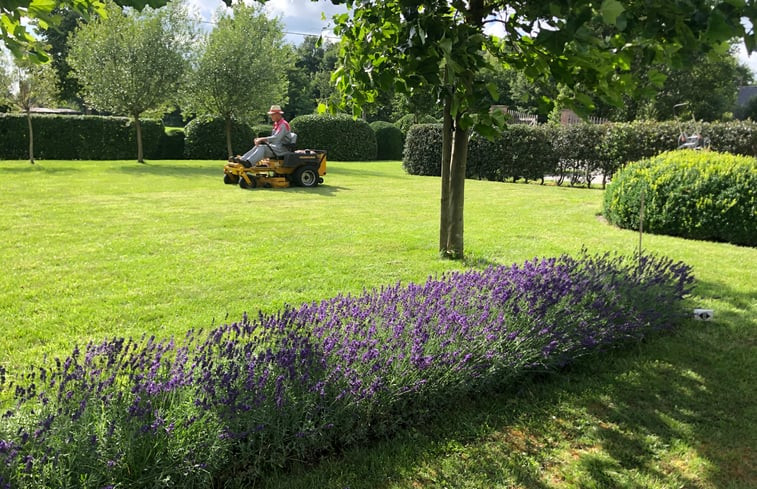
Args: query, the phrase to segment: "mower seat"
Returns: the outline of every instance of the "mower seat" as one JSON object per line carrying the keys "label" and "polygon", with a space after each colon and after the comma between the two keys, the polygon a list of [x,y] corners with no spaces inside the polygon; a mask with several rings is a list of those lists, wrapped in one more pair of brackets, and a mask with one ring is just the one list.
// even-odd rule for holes
{"label": "mower seat", "polygon": [[290,152],[291,152],[295,151],[297,139],[297,134],[290,131],[289,136],[289,142],[283,144],[286,149]]}

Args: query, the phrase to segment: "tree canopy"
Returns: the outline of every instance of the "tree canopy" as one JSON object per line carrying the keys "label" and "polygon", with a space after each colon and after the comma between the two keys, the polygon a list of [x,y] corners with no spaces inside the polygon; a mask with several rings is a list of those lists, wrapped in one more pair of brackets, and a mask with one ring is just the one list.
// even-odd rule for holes
{"label": "tree canopy", "polygon": [[[105,0],[4,0],[0,5],[0,37],[3,43],[17,59],[25,59],[34,63],[44,63],[49,61],[48,47],[44,42],[34,35],[34,29],[40,29],[44,31],[58,26],[62,19],[61,11],[72,10],[87,19],[92,15],[105,15]],[[134,7],[140,10],[146,6],[155,8],[165,5],[168,0],[113,0],[121,7],[127,6]]]}

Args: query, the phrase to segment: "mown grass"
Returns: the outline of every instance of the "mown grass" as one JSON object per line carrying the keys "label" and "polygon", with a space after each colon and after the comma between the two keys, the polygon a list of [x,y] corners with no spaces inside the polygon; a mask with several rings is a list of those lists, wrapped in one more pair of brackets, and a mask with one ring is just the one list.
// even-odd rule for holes
{"label": "mown grass", "polygon": [[[221,163],[204,161],[127,162],[0,162],[0,270],[0,363],[12,372],[47,356],[64,355],[74,344],[109,336],[182,335],[184,331],[238,318],[246,311],[275,311],[287,303],[296,304],[396,282],[419,281],[445,270],[576,252],[582,247],[635,253],[639,235],[608,226],[599,217],[602,191],[543,186],[470,181],[466,184],[466,263],[437,259],[439,179],[406,176],[398,163],[330,163],[326,184],[318,188],[244,191],[221,183]],[[687,322],[677,335],[659,338],[631,350],[589,358],[559,374],[526,378],[506,390],[453,407],[442,406],[435,422],[408,430],[402,436],[326,458],[318,464],[289,467],[260,483],[264,487],[414,488],[419,487],[574,487],[745,488],[757,485],[757,332],[754,319],[757,308],[757,249],[645,234],[644,248],[692,264],[698,283],[689,305],[716,309],[715,322]]]}

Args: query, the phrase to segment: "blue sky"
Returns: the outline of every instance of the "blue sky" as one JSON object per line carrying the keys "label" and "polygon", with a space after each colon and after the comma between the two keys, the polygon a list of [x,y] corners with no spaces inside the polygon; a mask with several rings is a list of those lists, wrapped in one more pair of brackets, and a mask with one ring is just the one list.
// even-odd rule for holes
{"label": "blue sky", "polygon": [[[318,35],[324,32],[325,36],[329,34],[330,18],[335,14],[346,12],[344,5],[334,7],[329,0],[319,0],[315,2],[308,0],[268,0],[265,5],[265,9],[273,16],[280,17],[286,27],[286,39],[293,44],[299,44],[303,38],[303,34]],[[221,0],[187,0],[189,4],[195,7],[204,21],[211,22],[217,9],[225,6]],[[750,67],[757,78],[757,53],[748,57],[742,42],[739,52],[739,59]],[[322,14],[326,15],[326,21],[322,20]]]}

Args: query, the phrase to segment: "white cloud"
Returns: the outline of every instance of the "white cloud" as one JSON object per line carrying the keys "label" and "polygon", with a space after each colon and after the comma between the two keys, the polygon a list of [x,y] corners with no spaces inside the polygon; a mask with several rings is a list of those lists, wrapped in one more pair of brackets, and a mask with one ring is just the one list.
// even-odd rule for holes
{"label": "white cloud", "polygon": [[[303,34],[319,36],[322,32],[325,36],[333,35],[331,17],[335,14],[347,12],[345,5],[333,6],[329,0],[320,0],[316,2],[308,0],[270,0],[264,4],[264,10],[272,17],[279,17],[284,24],[286,33],[286,40],[294,44],[299,44],[304,38]],[[227,8],[221,0],[187,0],[188,4],[197,9],[203,22],[213,22],[215,13],[218,8]],[[247,0],[248,4],[253,0]],[[325,20],[321,17],[325,14]]]}

